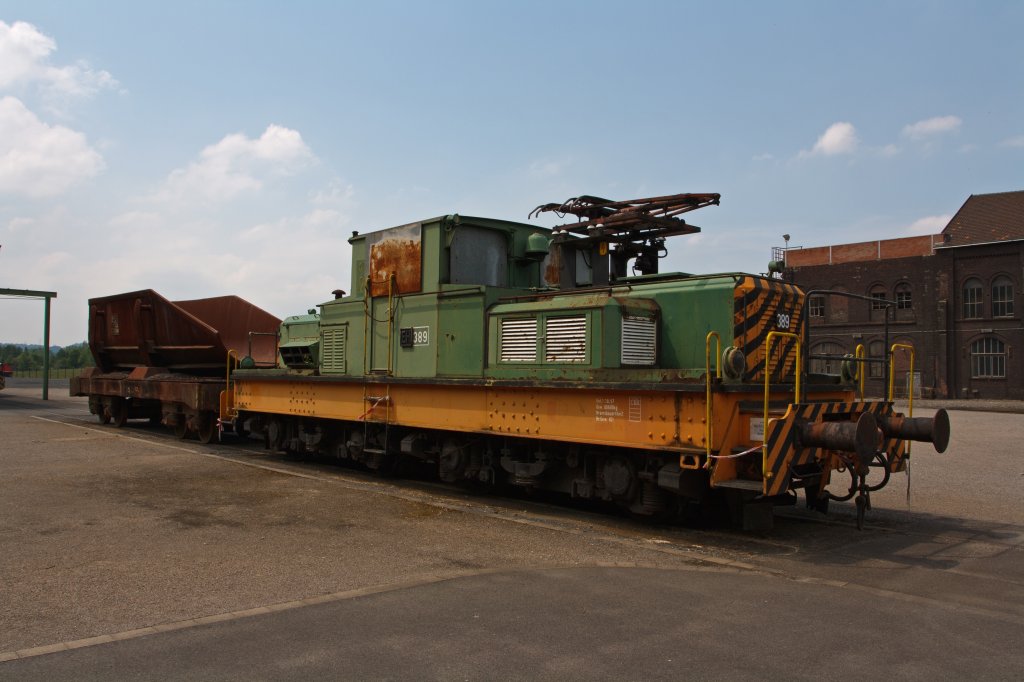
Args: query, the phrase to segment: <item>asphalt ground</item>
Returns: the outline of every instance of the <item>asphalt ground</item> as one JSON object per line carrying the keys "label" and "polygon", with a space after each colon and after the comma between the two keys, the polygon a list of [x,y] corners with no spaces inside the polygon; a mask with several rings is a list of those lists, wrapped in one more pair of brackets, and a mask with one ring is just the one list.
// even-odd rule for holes
{"label": "asphalt ground", "polygon": [[834,504],[828,518],[796,507],[777,511],[774,531],[748,535],[709,521],[698,526],[656,527],[588,510],[528,500],[479,496],[425,482],[384,480],[340,467],[267,454],[257,444],[204,446],[140,424],[121,429],[99,426],[82,401],[51,388],[51,401],[41,402],[38,389],[14,386],[0,394],[0,679],[680,679],[840,679],[853,674],[905,679],[1019,679],[1024,666],[1024,507],[1022,503],[1024,415],[953,411],[953,441],[944,456],[915,443],[909,483],[902,474],[874,497],[865,531],[856,531],[852,504]]}

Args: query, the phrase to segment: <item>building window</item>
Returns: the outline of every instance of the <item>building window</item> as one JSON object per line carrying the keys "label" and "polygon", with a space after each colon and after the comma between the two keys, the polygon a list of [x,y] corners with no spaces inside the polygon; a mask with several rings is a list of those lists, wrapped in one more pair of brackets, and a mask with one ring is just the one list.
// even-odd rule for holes
{"label": "building window", "polygon": [[838,375],[842,361],[842,357],[846,351],[839,344],[831,342],[822,342],[813,347],[810,355],[828,355],[828,358],[812,358],[810,363],[811,365],[810,373],[823,374]]}
{"label": "building window", "polygon": [[871,341],[868,347],[868,358],[878,362],[870,362],[868,366],[868,376],[871,378],[882,378],[884,374],[885,351],[883,341]]}
{"label": "building window", "polygon": [[965,319],[982,318],[982,286],[980,280],[972,278],[966,281],[963,287],[963,316]]}
{"label": "building window", "polygon": [[813,318],[823,318],[825,314],[825,297],[823,296],[815,295],[810,297],[809,304],[809,315]]}
{"label": "building window", "polygon": [[1004,343],[995,337],[985,337],[971,343],[971,358],[972,378],[1002,378],[1006,376],[1005,366],[1006,356]]}
{"label": "building window", "polygon": [[992,290],[992,317],[1012,317],[1014,313],[1013,302],[1013,285],[1011,280],[1005,276],[999,276],[993,281]]}
{"label": "building window", "polygon": [[896,306],[897,310],[903,310],[912,309],[912,298],[910,284],[901,284],[896,286],[895,297]]}
{"label": "building window", "polygon": [[886,303],[886,291],[880,287],[875,287],[870,291],[871,305],[871,310],[884,310],[887,308]]}

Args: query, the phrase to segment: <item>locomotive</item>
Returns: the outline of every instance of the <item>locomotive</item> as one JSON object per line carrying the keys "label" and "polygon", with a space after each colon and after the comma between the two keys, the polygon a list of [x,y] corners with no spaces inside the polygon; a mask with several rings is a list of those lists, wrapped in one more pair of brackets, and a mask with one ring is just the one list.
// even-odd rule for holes
{"label": "locomotive", "polygon": [[[552,212],[571,220],[554,228],[451,214],[352,237],[351,294],[341,290],[306,313],[284,319],[276,335],[276,363],[229,350],[215,420],[221,433],[262,433],[269,449],[329,455],[387,473],[409,459],[431,467],[442,481],[560,492],[579,499],[609,501],[641,517],[664,518],[712,498],[723,499],[745,530],[771,527],[774,505],[791,504],[803,488],[808,506],[825,512],[830,500],[856,500],[859,526],[873,492],[906,467],[912,440],[932,442],[940,453],[948,446],[949,422],[944,410],[927,420],[896,413],[892,399],[866,400],[858,389],[866,360],[862,353],[842,358],[840,376],[808,372],[805,296],[798,286],[773,276],[738,273],[703,275],[658,271],[669,237],[700,232],[683,214],[720,203],[720,195],[707,193],[612,201],[588,195],[538,207],[533,214]],[[139,400],[120,405],[124,415],[140,415],[144,407],[182,435],[201,426],[208,441],[213,413]],[[91,391],[104,370],[100,362],[96,374],[73,385],[103,420],[109,398]],[[844,472],[851,478],[846,492],[830,492],[832,476]]]}

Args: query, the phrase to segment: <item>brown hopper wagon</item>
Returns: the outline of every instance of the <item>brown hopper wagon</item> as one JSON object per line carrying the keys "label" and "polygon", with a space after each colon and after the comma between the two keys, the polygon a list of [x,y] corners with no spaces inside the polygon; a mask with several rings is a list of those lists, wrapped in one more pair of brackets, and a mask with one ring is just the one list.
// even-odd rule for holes
{"label": "brown hopper wagon", "polygon": [[90,410],[102,422],[123,426],[128,419],[145,419],[170,426],[180,438],[194,432],[204,444],[216,436],[221,393],[225,388],[230,363],[243,354],[252,358],[256,366],[276,364],[278,327],[282,321],[236,295],[171,302],[151,289],[91,299],[89,303],[89,346],[97,365],[71,381],[71,395],[88,396]]}

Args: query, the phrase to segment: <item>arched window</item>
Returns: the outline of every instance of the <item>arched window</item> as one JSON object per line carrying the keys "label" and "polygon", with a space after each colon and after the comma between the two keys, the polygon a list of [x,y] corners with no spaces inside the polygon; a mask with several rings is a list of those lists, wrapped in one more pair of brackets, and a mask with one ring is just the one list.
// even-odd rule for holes
{"label": "arched window", "polygon": [[1012,317],[1014,313],[1013,298],[1013,285],[1012,281],[1009,277],[1001,275],[995,278],[992,285],[992,317]]}
{"label": "arched window", "polygon": [[825,374],[837,375],[839,374],[842,361],[842,357],[846,352],[844,348],[837,343],[831,342],[821,342],[812,347],[811,351],[811,355],[827,355],[832,357],[824,358],[812,358],[810,362],[810,373]]}
{"label": "arched window", "polygon": [[975,341],[971,345],[971,360],[972,378],[1004,378],[1006,374],[1006,355],[1004,342],[994,337],[984,337]]}
{"label": "arched window", "polygon": [[871,299],[871,310],[873,311],[886,309],[886,291],[884,287],[880,285],[874,285],[870,290],[869,295]]}
{"label": "arched window", "polygon": [[983,291],[981,281],[975,278],[971,278],[964,283],[962,293],[962,310],[964,319],[982,318],[982,309]]}
{"label": "arched window", "polygon": [[809,300],[808,309],[809,307],[809,316],[813,318],[825,318],[825,296],[821,295],[812,295]]}
{"label": "arched window", "polygon": [[912,309],[912,294],[910,285],[904,282],[896,285],[895,290],[895,300],[897,310],[907,310]]}
{"label": "arched window", "polygon": [[[871,341],[868,346],[868,357],[872,360],[885,360],[885,350],[883,341]],[[872,362],[868,364],[868,376],[871,378],[882,378],[884,374],[884,367],[883,362]]]}

